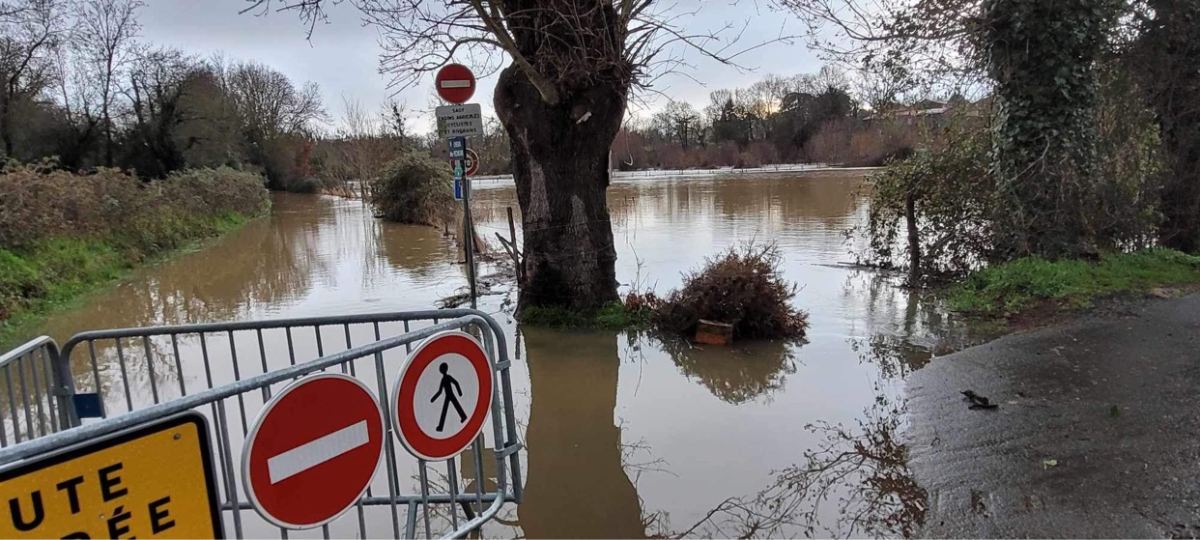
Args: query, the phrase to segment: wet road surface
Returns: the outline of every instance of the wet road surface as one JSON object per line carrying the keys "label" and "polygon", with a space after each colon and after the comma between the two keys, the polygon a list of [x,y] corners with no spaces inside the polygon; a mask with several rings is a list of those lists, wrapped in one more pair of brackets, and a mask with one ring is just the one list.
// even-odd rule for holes
{"label": "wet road surface", "polygon": [[[929,366],[911,375],[907,386],[912,426],[909,432],[911,467],[918,483],[927,491],[930,508],[922,535],[941,537],[1200,537],[1200,295],[1176,299],[1133,301],[1107,313],[1064,325],[1012,336],[933,360]],[[969,388],[1000,405],[997,410],[970,410],[959,392]]]}

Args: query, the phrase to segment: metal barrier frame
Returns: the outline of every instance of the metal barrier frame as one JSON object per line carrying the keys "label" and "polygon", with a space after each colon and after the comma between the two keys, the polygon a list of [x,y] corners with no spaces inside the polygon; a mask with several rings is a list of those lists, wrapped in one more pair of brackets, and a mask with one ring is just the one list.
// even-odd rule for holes
{"label": "metal barrier frame", "polygon": [[[59,347],[53,339],[47,336],[41,336],[23,344],[8,352],[0,355],[0,375],[4,380],[4,388],[7,392],[9,412],[12,417],[14,431],[12,444],[19,444],[22,440],[20,405],[24,411],[26,441],[55,433],[73,425],[70,419],[70,411],[73,407],[69,396],[58,382],[64,379],[59,360]],[[10,447],[6,430],[0,424],[0,447]],[[17,374],[17,387],[20,391],[20,403],[18,404],[13,382],[14,367]],[[39,383],[38,362],[39,356],[41,360],[41,379]],[[42,398],[37,393],[45,391],[44,411]],[[37,411],[37,425],[35,430],[34,407]],[[25,373],[30,374],[30,380],[26,380]]]}
{"label": "metal barrier frame", "polygon": [[[512,393],[507,346],[502,327],[488,313],[467,309],[388,313],[134,328],[82,332],[69,339],[60,351],[48,336],[36,339],[0,357],[0,369],[23,358],[29,358],[40,348],[50,359],[54,384],[50,387],[57,400],[59,425],[73,427],[0,449],[0,467],[205,406],[212,406],[215,421],[224,427],[213,426],[220,456],[225,500],[221,502],[221,512],[232,511],[235,536],[243,536],[240,511],[252,509],[250,502],[238,500],[231,444],[223,400],[259,390],[269,399],[270,386],[336,366],[345,366],[358,359],[373,357],[380,390],[386,388],[383,372],[383,352],[402,347],[409,351],[412,344],[438,333],[473,326],[480,330],[493,372],[498,372],[500,384],[493,389],[491,413],[496,465],[496,490],[483,494],[482,432],[473,442],[477,481],[475,494],[458,493],[454,458],[448,461],[449,495],[429,495],[425,461],[420,460],[421,495],[400,495],[394,449],[399,448],[391,431],[390,409],[383,406],[385,416],[388,496],[363,496],[359,501],[359,535],[366,536],[361,506],[391,505],[393,533],[400,536],[397,507],[407,506],[407,521],[403,535],[415,537],[418,507],[424,508],[426,536],[430,536],[428,505],[449,503],[454,530],[449,537],[462,538],[496,516],[506,501],[521,502],[522,487],[518,439]],[[291,328],[312,327],[317,331],[318,358],[176,398],[160,403],[151,365],[150,378],[155,405],[133,410],[119,339],[144,338],[148,354],[150,337],[170,336],[174,345],[179,334],[200,334],[202,350],[204,333],[228,333],[236,372],[237,355],[232,338],[235,331],[257,331],[260,350],[263,349],[262,330],[287,329],[289,351],[292,355]],[[92,372],[100,389],[95,352],[89,344],[102,339],[115,339],[129,411],[81,426],[72,399],[77,394],[70,368],[72,350],[84,343],[89,345]],[[320,327],[344,326],[349,347],[350,324],[374,324],[376,342],[326,355],[321,352]],[[402,322],[405,333],[380,340],[379,323]],[[410,331],[410,321],[432,321],[433,325]],[[459,526],[455,507],[461,504],[468,520]],[[472,518],[469,503],[477,503],[482,512]],[[328,525],[321,528],[328,539]],[[174,358],[179,362],[177,344]],[[203,357],[208,368],[208,352]]]}

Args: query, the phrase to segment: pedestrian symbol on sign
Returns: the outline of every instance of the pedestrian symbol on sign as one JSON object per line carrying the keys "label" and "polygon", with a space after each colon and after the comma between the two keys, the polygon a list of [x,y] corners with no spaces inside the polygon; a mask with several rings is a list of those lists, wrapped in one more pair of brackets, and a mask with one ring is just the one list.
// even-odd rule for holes
{"label": "pedestrian symbol on sign", "polygon": [[448,364],[443,361],[438,368],[442,376],[438,391],[429,401],[436,402],[439,396],[445,395],[441,411],[440,418],[436,431],[440,432],[444,431],[445,420],[449,407],[452,403],[459,416],[461,422],[465,422],[467,418],[466,414],[463,410],[455,394],[456,391],[458,396],[462,396],[462,390],[457,380],[452,376],[448,374]]}
{"label": "pedestrian symbol on sign", "polygon": [[479,341],[469,334],[457,331],[441,333],[429,338],[414,350],[393,386],[390,401],[394,413],[393,419],[395,432],[407,450],[415,456],[426,461],[439,461],[454,457],[471,445],[482,430],[492,402],[495,386],[493,365]]}

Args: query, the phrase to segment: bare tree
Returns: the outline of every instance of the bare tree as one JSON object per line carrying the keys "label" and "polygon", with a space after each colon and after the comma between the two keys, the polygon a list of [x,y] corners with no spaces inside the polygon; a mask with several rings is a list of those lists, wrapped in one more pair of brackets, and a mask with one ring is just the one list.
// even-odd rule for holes
{"label": "bare tree", "polygon": [[[777,4],[794,12],[808,25],[810,45],[824,53],[827,58],[855,69],[862,69],[876,76],[885,75],[891,79],[885,86],[905,87],[939,85],[956,90],[986,83],[985,49],[982,45],[982,0],[774,0]],[[878,86],[881,81],[873,81],[872,86]]]}
{"label": "bare tree", "polygon": [[224,69],[222,76],[224,89],[241,123],[242,138],[247,146],[248,158],[264,168],[271,190],[296,189],[291,182],[305,179],[306,174],[302,174],[306,161],[301,154],[310,142],[310,122],[326,118],[317,86],[312,82],[298,88],[283,74],[269,67],[254,63],[240,63]]}
{"label": "bare tree", "polygon": [[[326,144],[330,149],[327,159],[326,172],[337,184],[343,195],[348,196],[364,192],[371,180],[383,171],[388,162],[398,157],[406,145],[402,132],[403,108],[394,103],[380,115],[370,113],[358,100],[343,98],[342,126]],[[353,186],[357,184],[362,190],[356,191]]]}
{"label": "bare tree", "polygon": [[316,85],[310,82],[298,89],[285,75],[267,66],[255,63],[243,63],[232,66],[226,74],[228,90],[243,121],[247,136],[251,143],[259,143],[286,134],[304,132],[310,122],[324,118],[325,114]]}
{"label": "bare tree", "polygon": [[83,167],[85,158],[93,147],[102,119],[95,80],[94,65],[71,54],[66,47],[57,47],[54,52],[54,79],[57,84],[56,93],[62,107],[68,133],[61,136],[57,142],[57,153],[63,165],[72,169]]}
{"label": "bare tree", "polygon": [[135,13],[145,4],[140,0],[83,0],[77,9],[80,22],[76,43],[77,51],[93,65],[98,77],[99,95],[104,136],[104,161],[106,166],[112,166],[114,161],[113,112],[122,71],[133,57],[133,43],[141,29]]}
{"label": "bare tree", "polygon": [[65,0],[24,0],[17,2],[0,4],[0,75],[3,85],[0,89],[0,136],[6,156],[14,156],[14,107],[35,97],[51,85],[54,72],[54,49],[68,29],[68,6]]}
{"label": "bare tree", "polygon": [[[717,61],[731,63],[741,52],[732,48],[740,29],[732,26],[715,32],[690,32],[679,25],[686,12],[672,15],[651,0],[353,0],[367,21],[380,29],[383,39],[382,69],[393,76],[396,87],[407,86],[452,60],[463,60],[486,71],[495,70],[505,58],[512,61],[500,74],[493,103],[511,141],[514,174],[523,221],[526,281],[520,292],[520,311],[529,306],[552,306],[588,312],[617,300],[613,236],[606,200],[609,149],[622,122],[631,89],[652,83],[654,73],[679,65],[681,52],[688,48]],[[299,11],[312,25],[323,18],[331,0],[274,0],[277,8]],[[249,0],[251,9],[270,9],[271,0]],[[731,40],[721,40],[723,30],[729,30]]]}
{"label": "bare tree", "polygon": [[687,150],[692,142],[703,142],[698,139],[702,136],[703,127],[700,123],[700,116],[688,102],[671,101],[658,113],[654,115],[653,122],[658,132],[662,133],[663,138],[677,140],[682,150]]}

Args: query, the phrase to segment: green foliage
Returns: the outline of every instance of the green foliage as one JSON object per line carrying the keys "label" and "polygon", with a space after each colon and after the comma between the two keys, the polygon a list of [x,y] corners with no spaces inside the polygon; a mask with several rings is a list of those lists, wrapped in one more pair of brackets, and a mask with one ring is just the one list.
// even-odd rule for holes
{"label": "green foliage", "polygon": [[1128,49],[1121,51],[1120,63],[1132,72],[1144,99],[1154,111],[1161,129],[1164,167],[1171,172],[1164,175],[1164,185],[1160,192],[1162,221],[1157,235],[1163,245],[1188,252],[1200,252],[1200,164],[1200,78],[1200,3],[1195,0],[1155,0],[1146,2],[1129,2],[1138,15],[1130,18],[1134,31]]}
{"label": "green foliage", "polygon": [[[941,134],[940,143],[918,151],[907,159],[891,163],[881,171],[871,175],[871,205],[865,230],[869,243],[865,262],[887,268],[903,263],[896,255],[904,253],[903,261],[913,264],[912,249],[918,248],[917,268],[908,270],[920,280],[964,274],[992,257],[992,216],[996,208],[995,187],[987,170],[987,153],[990,142],[987,132],[977,127],[955,121]],[[917,244],[912,243],[905,219],[911,212]]]}
{"label": "green foliage", "polygon": [[411,150],[403,153],[385,167],[380,176],[372,180],[370,201],[379,216],[388,221],[435,226],[445,226],[452,222],[456,211],[456,204],[453,197],[451,173],[447,164],[439,161],[418,150]]}
{"label": "green foliage", "polygon": [[[906,160],[894,162],[871,176],[871,207],[865,231],[869,243],[862,261],[882,267],[907,266],[912,284],[955,278],[987,264],[1011,259],[1015,253],[1005,247],[1014,228],[1014,202],[988,165],[993,136],[977,118],[952,119],[946,128],[925,141],[926,146]],[[1095,114],[1096,146],[1100,153],[1087,184],[1088,194],[1077,200],[1089,241],[1079,248],[1091,254],[1139,249],[1151,244],[1159,218],[1157,193],[1163,174],[1158,128],[1151,113],[1137,100],[1137,84],[1122,72],[1101,65],[1098,104]]]}
{"label": "green foliage", "polygon": [[624,302],[614,302],[603,307],[593,313],[583,313],[559,307],[526,306],[521,313],[521,320],[524,325],[553,328],[595,328],[613,330],[619,330],[647,328],[650,323],[650,312],[643,309],[637,309]]}
{"label": "green foliage", "polygon": [[1011,315],[1047,302],[1057,306],[1085,307],[1095,298],[1116,293],[1144,291],[1154,287],[1200,283],[1200,257],[1162,248],[1153,248],[1135,252],[1107,255],[1097,262],[1074,260],[1049,261],[1038,257],[1029,257],[990,267],[974,273],[962,284],[950,290],[949,305],[958,311],[987,315]]}
{"label": "green foliage", "polygon": [[0,270],[0,322],[7,327],[14,316],[37,313],[111,281],[146,258],[228,231],[269,209],[269,200],[260,176],[228,169],[182,171],[160,181],[145,182],[111,169],[102,169],[93,175],[81,176],[26,167],[10,167],[0,174]]}
{"label": "green foliage", "polygon": [[787,283],[780,273],[781,257],[775,245],[756,245],[751,243],[739,248],[731,248],[723,254],[707,260],[703,270],[685,275],[682,288],[671,292],[654,312],[653,321],[656,327],[664,331],[691,336],[701,319],[733,324],[734,339],[803,338],[807,325],[807,314],[790,306],[796,290],[794,285]]}
{"label": "green foliage", "polygon": [[1089,229],[1094,231],[1098,247],[1108,250],[1128,250],[1151,246],[1161,221],[1160,194],[1164,181],[1173,181],[1167,173],[1159,127],[1154,114],[1147,107],[1140,96],[1145,81],[1137,80],[1127,71],[1113,64],[1106,63],[1099,66],[1099,104],[1096,112],[1097,146],[1099,157],[1094,177],[1088,218]]}

